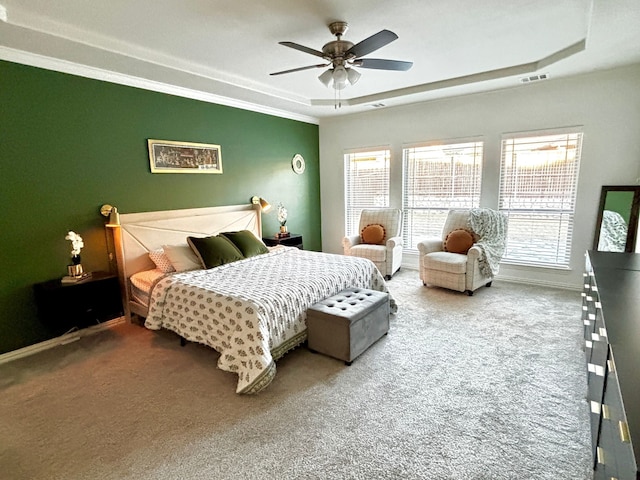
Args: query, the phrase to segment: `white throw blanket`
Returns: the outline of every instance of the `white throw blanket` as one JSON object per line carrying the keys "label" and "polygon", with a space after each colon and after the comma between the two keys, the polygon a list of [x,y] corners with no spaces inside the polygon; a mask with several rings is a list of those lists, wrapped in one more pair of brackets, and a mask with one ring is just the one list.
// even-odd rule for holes
{"label": "white throw blanket", "polygon": [[598,246],[598,250],[602,251],[619,252],[624,252],[626,247],[628,228],[624,219],[619,213],[604,209],[603,214]]}
{"label": "white throw blanket", "polygon": [[480,238],[476,245],[483,251],[478,261],[480,270],[485,276],[495,276],[499,270],[499,264],[505,250],[507,230],[507,218],[503,213],[487,208],[476,208],[470,210],[469,221],[469,226],[471,230],[477,234]]}

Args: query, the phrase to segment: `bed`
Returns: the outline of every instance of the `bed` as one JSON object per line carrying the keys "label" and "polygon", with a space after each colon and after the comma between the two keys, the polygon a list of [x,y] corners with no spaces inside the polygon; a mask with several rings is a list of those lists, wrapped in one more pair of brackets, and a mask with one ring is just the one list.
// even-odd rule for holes
{"label": "bed", "polygon": [[[114,232],[117,238],[119,272],[124,290],[126,314],[130,320],[134,314],[144,318],[144,326],[152,330],[169,329],[188,341],[205,344],[219,352],[218,368],[238,375],[237,393],[255,394],[268,386],[276,374],[276,362],[280,357],[306,340],[306,311],[309,306],[348,287],[359,287],[388,292],[386,283],[374,264],[368,259],[300,250],[296,248],[280,246],[269,248],[263,253],[208,269],[197,268],[174,272],[162,272],[149,255],[165,247],[185,246],[187,237],[211,237],[224,232],[249,231],[257,239],[261,239],[261,216],[259,207],[252,205],[127,214],[120,214],[121,228]],[[133,281],[142,276],[145,282]]]}

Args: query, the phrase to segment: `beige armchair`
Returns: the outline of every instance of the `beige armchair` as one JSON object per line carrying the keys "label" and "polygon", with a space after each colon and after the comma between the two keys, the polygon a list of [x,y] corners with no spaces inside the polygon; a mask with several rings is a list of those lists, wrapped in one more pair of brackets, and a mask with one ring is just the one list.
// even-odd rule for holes
{"label": "beige armchair", "polygon": [[498,271],[500,261],[504,252],[506,240],[507,222],[504,214],[490,209],[471,209],[467,210],[451,210],[446,219],[441,238],[424,240],[418,243],[420,276],[424,285],[438,286],[466,293],[470,296],[483,285],[489,286]]}
{"label": "beige armchair", "polygon": [[401,210],[392,208],[381,208],[377,209],[362,209],[359,225],[359,235],[347,236],[343,239],[344,255],[356,256],[372,260],[380,272],[388,281],[394,273],[400,269],[402,261],[403,243],[401,235]]}

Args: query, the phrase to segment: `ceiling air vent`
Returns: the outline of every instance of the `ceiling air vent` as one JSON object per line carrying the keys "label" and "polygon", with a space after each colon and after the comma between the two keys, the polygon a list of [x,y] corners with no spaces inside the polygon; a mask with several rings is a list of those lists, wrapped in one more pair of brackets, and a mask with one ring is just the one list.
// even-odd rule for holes
{"label": "ceiling air vent", "polygon": [[528,83],[536,81],[545,80],[549,78],[549,74],[545,73],[543,74],[539,74],[521,78],[520,81],[522,83]]}

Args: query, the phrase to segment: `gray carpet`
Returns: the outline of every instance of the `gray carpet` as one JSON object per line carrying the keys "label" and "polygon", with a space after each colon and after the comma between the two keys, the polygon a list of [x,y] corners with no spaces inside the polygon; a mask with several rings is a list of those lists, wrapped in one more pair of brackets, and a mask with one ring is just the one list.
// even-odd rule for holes
{"label": "gray carpet", "polygon": [[134,325],[123,325],[67,345],[0,366],[0,477],[10,479],[521,479],[591,479],[589,426],[584,359],[581,347],[580,293],[497,281],[492,288],[481,288],[473,297],[441,289],[423,287],[416,271],[401,271],[388,284],[399,305],[399,314],[392,318],[390,333],[349,366],[300,347],[278,362],[278,374],[268,389],[256,396],[236,396],[234,375],[216,369],[217,352],[193,343],[182,349],[173,333],[153,332]]}

